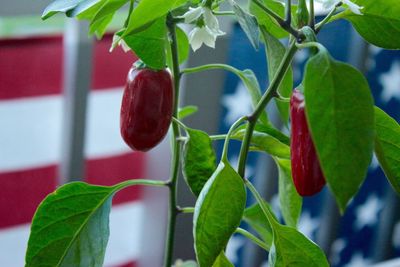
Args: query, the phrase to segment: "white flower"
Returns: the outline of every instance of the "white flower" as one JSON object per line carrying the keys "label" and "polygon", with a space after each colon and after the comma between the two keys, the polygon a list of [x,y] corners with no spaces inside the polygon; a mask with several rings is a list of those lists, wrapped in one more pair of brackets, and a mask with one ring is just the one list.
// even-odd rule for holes
{"label": "white flower", "polygon": [[203,43],[208,46],[212,48],[215,48],[215,43],[217,36],[222,35],[225,33],[220,34],[213,31],[209,28],[207,26],[203,26],[201,27],[195,27],[189,34],[189,41],[192,47],[193,51],[195,51],[201,47]]}
{"label": "white flower", "polygon": [[189,34],[189,41],[191,45],[193,50],[195,51],[201,47],[203,43],[211,48],[215,48],[215,42],[217,37],[226,34],[219,29],[219,24],[218,20],[214,14],[213,14],[211,9],[207,7],[198,7],[196,8],[189,8],[189,11],[184,14],[181,18],[184,18],[185,23],[191,23],[197,21],[202,15],[204,24],[203,26],[196,26]]}
{"label": "white flower", "polygon": [[362,15],[361,11],[360,10],[364,7],[361,7],[349,0],[315,0],[318,2],[323,4],[323,8],[326,9],[331,9],[336,5],[341,2],[346,5],[347,5],[350,10],[354,13],[358,15]]}
{"label": "white flower", "polygon": [[180,18],[184,18],[184,22],[187,23],[191,23],[198,19],[202,14],[203,12],[203,7],[200,6],[196,8],[189,8],[189,11],[188,11]]}

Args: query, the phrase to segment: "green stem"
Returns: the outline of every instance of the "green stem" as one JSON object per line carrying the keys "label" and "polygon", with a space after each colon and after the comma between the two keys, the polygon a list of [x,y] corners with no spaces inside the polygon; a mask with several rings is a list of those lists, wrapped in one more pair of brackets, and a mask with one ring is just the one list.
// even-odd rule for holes
{"label": "green stem", "polygon": [[275,76],[272,80],[268,88],[260,100],[252,114],[248,118],[248,123],[246,129],[245,135],[241,146],[239,158],[238,172],[243,178],[245,174],[245,165],[247,160],[247,156],[249,149],[250,141],[258,118],[261,114],[267,105],[273,97],[278,96],[277,91],[289,67],[297,49],[295,40],[290,45],[284,56]]}
{"label": "green stem", "polygon": [[222,153],[222,157],[221,157],[224,162],[228,161],[227,154],[228,156],[228,149],[231,133],[232,135],[233,130],[235,130],[243,121],[247,120],[247,117],[241,117],[233,124],[232,125],[229,130],[226,136],[224,144]]}
{"label": "green stem", "polygon": [[180,212],[183,213],[194,213],[194,209],[196,208],[193,207],[182,207],[181,209],[180,207]]}
{"label": "green stem", "polygon": [[[172,144],[172,151],[171,174],[168,182],[169,190],[169,210],[167,231],[165,255],[164,260],[164,267],[170,267],[172,264],[174,242],[174,238],[176,222],[176,218],[179,212],[177,204],[177,184],[179,172],[180,150],[180,144],[177,139],[180,137],[180,132],[178,123],[175,120],[172,124],[173,133]],[[167,20],[167,24],[171,40],[171,50],[173,66],[174,90],[175,88],[174,100],[173,117],[177,117],[178,113],[179,101],[180,73],[178,57],[178,48],[176,33],[176,26],[171,14],[169,14]]]}
{"label": "green stem", "polygon": [[270,209],[265,203],[263,199],[256,189],[250,181],[246,179],[245,182],[246,186],[248,187],[250,191],[253,195],[260,206],[265,216],[269,222],[271,226],[272,229],[274,229],[274,225],[275,226],[279,224],[277,220],[275,218],[272,211]]}
{"label": "green stem", "polygon": [[291,0],[286,0],[285,11],[285,21],[287,24],[291,25]]}
{"label": "green stem", "polygon": [[137,179],[131,179],[133,180],[127,180],[116,185],[119,189],[122,189],[129,186],[138,185],[154,186],[159,187],[168,186],[167,182],[158,180]]}
{"label": "green stem", "polygon": [[220,134],[218,135],[210,135],[210,139],[213,140],[222,140],[226,139],[226,134]]}
{"label": "green stem", "polygon": [[306,42],[308,43],[300,44],[296,44],[296,47],[300,49],[309,48],[318,48],[318,50],[326,50],[326,48],[321,44],[317,42]]}
{"label": "green stem", "polygon": [[195,67],[183,69],[181,72],[183,73],[181,74],[187,74],[199,72],[208,70],[217,69],[221,69],[232,72],[238,76],[240,76],[241,71],[231,66],[226,64],[215,63],[213,64],[207,64]]}
{"label": "green stem", "polygon": [[314,1],[312,0],[310,0],[310,15],[309,20],[310,18],[309,25],[312,29],[315,29],[315,16],[314,5]]}
{"label": "green stem", "polygon": [[240,234],[254,242],[257,245],[263,249],[268,251],[270,250],[270,246],[266,243],[261,240],[249,232],[242,228],[237,228],[235,231],[235,232]]}
{"label": "green stem", "polygon": [[[325,24],[327,24],[335,13],[337,9],[338,6],[340,6],[339,4],[335,6],[322,21],[315,25],[315,32],[318,33]],[[341,2],[340,3],[341,5]]]}
{"label": "green stem", "polygon": [[213,11],[213,14],[219,16],[228,16],[235,15],[235,13],[231,11]]}
{"label": "green stem", "polygon": [[296,39],[300,37],[300,33],[295,29],[291,26],[290,21],[289,23],[281,18],[281,17],[258,0],[252,0],[253,2],[267,14],[273,18],[284,30],[296,37]]}

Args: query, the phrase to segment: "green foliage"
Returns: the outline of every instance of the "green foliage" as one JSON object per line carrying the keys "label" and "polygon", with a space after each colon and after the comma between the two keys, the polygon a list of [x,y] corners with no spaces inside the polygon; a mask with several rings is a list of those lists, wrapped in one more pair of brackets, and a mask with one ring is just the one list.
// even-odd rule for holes
{"label": "green foliage", "polygon": [[281,212],[286,224],[296,229],[298,221],[301,214],[302,203],[302,199],[296,190],[293,181],[291,173],[291,164],[290,160],[274,158],[279,170],[279,183],[278,192]]}
{"label": "green foliage", "polygon": [[81,0],[73,0],[69,1],[61,0],[56,0],[47,6],[42,14],[42,19],[44,20],[60,12],[66,12],[74,8],[83,1]]}
{"label": "green foliage", "polygon": [[[260,206],[258,203],[255,204],[245,209],[243,216],[243,220],[251,226],[259,235],[264,242],[270,247],[272,244],[273,240],[273,236],[271,227]],[[266,202],[264,202],[265,205],[270,205]]]}
{"label": "green foliage", "polygon": [[193,230],[197,260],[200,267],[208,267],[213,265],[218,256],[225,247],[229,239],[239,225],[244,211],[246,200],[246,193],[242,179],[232,167],[227,162],[220,162],[218,167],[209,180],[203,188],[196,203],[193,221]]}
{"label": "green foliage", "polygon": [[364,15],[357,15],[349,11],[346,11],[344,18],[348,19],[353,25],[359,34],[365,38],[369,42],[374,45],[388,49],[400,49],[400,6],[398,0],[377,0],[373,1],[367,0],[354,0],[355,3],[363,7],[361,11]]}
{"label": "green foliage", "polygon": [[162,0],[141,0],[131,14],[124,36],[133,34],[134,33],[139,32],[147,27],[153,23],[157,19],[166,15],[169,11],[182,5],[187,1],[185,0],[172,0],[168,1]]}
{"label": "green foliage", "polygon": [[182,167],[183,175],[189,187],[195,196],[198,196],[203,187],[208,180],[212,175],[216,168],[216,158],[215,153],[213,149],[211,140],[208,135],[208,134],[202,131],[193,129],[187,128],[187,139],[183,147]]}
{"label": "green foliage", "polygon": [[234,267],[234,266],[227,258],[223,252],[221,252],[212,266],[213,267]]}
{"label": "green foliage", "polygon": [[289,266],[298,267],[328,267],[329,264],[322,250],[313,242],[304,236],[304,235],[293,228],[275,223],[273,227],[274,233],[274,242],[269,254],[269,266],[274,267],[285,267]]}
{"label": "green foliage", "polygon": [[109,215],[112,196],[120,188],[116,186],[110,187],[94,186],[79,182],[74,182],[61,187],[47,197],[41,204],[36,213],[32,222],[31,230],[26,257],[26,266],[102,266],[104,256],[109,234]]}
{"label": "green foliage", "polygon": [[150,26],[144,30],[134,34],[126,35],[122,33],[123,38],[126,43],[136,54],[147,66],[153,69],[164,69],[166,65],[166,59],[165,40],[166,36],[165,17],[162,17],[158,19]]}
{"label": "green foliage", "polygon": [[[268,134],[258,131],[254,131],[251,140],[251,150],[256,151],[261,151],[277,157],[289,159],[290,157],[290,147],[280,141],[274,137]],[[232,136],[233,139],[242,140],[245,134],[245,130],[240,130],[235,132]]]}
{"label": "green foliage", "polygon": [[[273,35],[269,34],[265,28],[261,26],[261,30],[266,46],[266,53],[268,65],[268,78],[270,83],[275,76],[277,72],[281,62],[286,52],[285,46],[277,39]],[[278,89],[278,93],[282,96],[286,98],[290,97],[293,87],[293,75],[292,70],[293,69],[289,68],[284,77]],[[281,100],[277,99],[275,101],[281,117],[284,123],[287,123],[289,119],[289,102],[285,102]]]}
{"label": "green foliage", "polygon": [[306,114],[312,136],[324,175],[337,201],[342,212],[351,198],[355,195],[364,179],[372,156],[374,137],[374,121],[373,100],[365,77],[350,65],[333,60],[325,49],[320,48],[319,52],[308,61],[303,82],[305,91]]}
{"label": "green foliage", "polygon": [[[279,39],[280,38],[287,37],[288,33],[282,29],[279,25],[273,18],[269,16],[259,7],[253,1],[249,1],[250,5],[249,7],[250,13],[254,15],[257,18],[258,24],[263,26],[270,34]],[[272,0],[258,0],[271,10],[275,12],[278,16],[284,17],[284,5],[280,2]]]}
{"label": "green foliage", "polygon": [[375,106],[375,127],[376,131],[375,142],[375,152],[381,166],[385,173],[385,174],[392,186],[399,195],[400,193],[400,125],[396,121],[383,111]]}
{"label": "green foliage", "polygon": [[237,4],[235,3],[233,6],[233,10],[235,13],[238,21],[241,27],[247,36],[250,42],[255,49],[258,50],[259,46],[259,30],[257,20],[255,17],[244,10]]}
{"label": "green foliage", "polygon": [[178,119],[183,119],[197,112],[198,111],[198,107],[193,105],[189,105],[181,108],[179,108],[178,116]]}

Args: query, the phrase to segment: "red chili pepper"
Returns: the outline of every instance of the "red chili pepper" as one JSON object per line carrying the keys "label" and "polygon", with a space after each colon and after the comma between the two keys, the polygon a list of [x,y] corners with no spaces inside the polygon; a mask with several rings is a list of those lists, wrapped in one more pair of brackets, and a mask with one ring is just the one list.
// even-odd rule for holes
{"label": "red chili pepper", "polygon": [[156,71],[144,67],[139,69],[134,64],[128,74],[127,81],[124,92],[122,101],[120,117],[120,128],[121,134],[124,140],[133,150],[146,151],[157,145],[165,136],[170,125],[173,111],[173,99],[174,95],[173,86],[171,75],[167,70],[162,70]]}
{"label": "red chili pepper", "polygon": [[320,165],[307,123],[305,113],[305,108],[304,95],[299,90],[295,89],[290,100],[291,133],[291,158],[292,176],[297,192],[302,196],[310,196],[320,192],[326,182],[321,169]]}

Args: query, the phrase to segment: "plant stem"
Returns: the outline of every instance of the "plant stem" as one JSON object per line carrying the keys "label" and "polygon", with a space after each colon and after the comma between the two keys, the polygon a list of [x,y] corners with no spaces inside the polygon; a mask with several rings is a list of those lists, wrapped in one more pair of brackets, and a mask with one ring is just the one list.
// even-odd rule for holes
{"label": "plant stem", "polygon": [[300,36],[300,33],[290,25],[290,20],[289,23],[281,18],[281,17],[258,0],[253,0],[253,4],[254,3],[259,7],[266,13],[270,16],[286,31],[296,37],[297,40]]}
{"label": "plant stem", "polygon": [[183,213],[194,213],[194,209],[196,208],[193,207],[182,207],[184,208],[180,208],[180,212]]}
{"label": "plant stem", "polygon": [[249,232],[242,228],[240,228],[238,227],[235,231],[235,232],[240,234],[249,239],[259,246],[263,249],[268,251],[270,250],[270,246],[266,243],[261,240]]}
{"label": "plant stem", "polygon": [[244,121],[248,119],[247,117],[241,117],[234,123],[233,123],[228,132],[225,138],[225,140],[222,153],[222,158],[221,156],[222,161],[228,161],[228,149],[229,145],[230,137],[234,129],[235,129]]}
{"label": "plant stem", "polygon": [[219,16],[228,16],[235,15],[235,13],[230,11],[213,11],[213,14]]}
{"label": "plant stem", "polygon": [[313,29],[315,29],[315,18],[314,5],[314,1],[312,0],[310,0],[310,9],[309,26]]}
{"label": "plant stem", "polygon": [[233,73],[239,76],[241,71],[231,66],[226,64],[215,63],[213,64],[207,64],[195,67],[183,69],[181,72],[183,74],[187,74],[199,72],[207,70],[217,69],[221,69],[232,72]]}
{"label": "plant stem", "polygon": [[115,186],[121,189],[122,189],[129,186],[138,185],[154,186],[159,187],[168,186],[168,183],[164,181],[158,180],[137,179],[131,179],[133,180],[127,180],[116,185]]}
{"label": "plant stem", "polygon": [[337,9],[342,3],[341,2],[335,6],[322,21],[315,25],[315,33],[318,33],[324,25],[328,23],[335,13]]}
{"label": "plant stem", "polygon": [[292,20],[291,13],[291,0],[286,0],[285,11],[285,22],[290,25],[291,25],[291,18]]}
{"label": "plant stem", "polygon": [[[179,172],[180,148],[180,144],[177,139],[180,137],[180,133],[179,126],[176,121],[173,121],[172,126],[174,139],[172,137],[172,151],[171,174],[169,181],[168,179],[169,193],[169,210],[167,231],[165,255],[164,258],[164,267],[170,267],[172,263],[174,244],[174,238],[176,222],[176,218],[179,211],[177,205],[177,183]],[[179,69],[177,37],[176,36],[176,25],[171,14],[169,14],[167,20],[167,24],[171,40],[171,49],[173,68],[174,87],[175,91],[174,100],[173,117],[177,117],[179,104],[180,69]]]}
{"label": "plant stem", "polygon": [[258,104],[252,114],[248,118],[248,123],[246,127],[245,135],[241,146],[239,158],[238,171],[239,175],[244,178],[245,172],[245,166],[249,149],[250,142],[253,132],[256,123],[258,118],[272,98],[277,95],[277,91],[286,73],[297,50],[296,41],[292,41],[289,47],[284,56],[275,76],[272,80],[268,88],[260,100]]}

